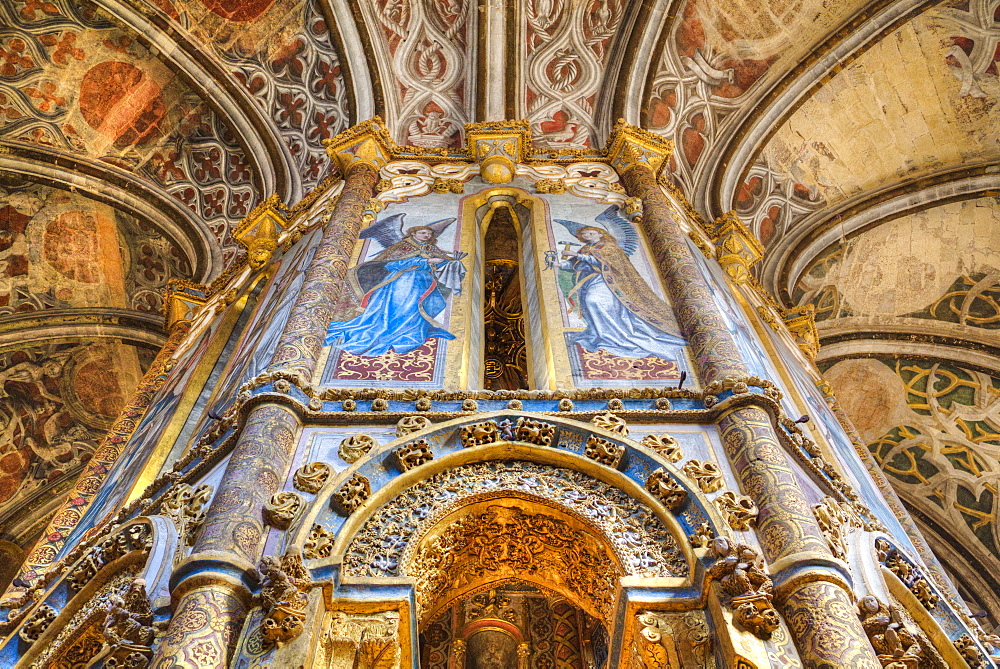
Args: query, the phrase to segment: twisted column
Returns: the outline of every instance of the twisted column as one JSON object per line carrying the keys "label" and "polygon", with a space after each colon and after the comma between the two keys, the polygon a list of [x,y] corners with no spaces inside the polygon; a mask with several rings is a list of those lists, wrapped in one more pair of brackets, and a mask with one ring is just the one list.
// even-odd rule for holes
{"label": "twisted column", "polygon": [[[250,410],[191,554],[175,571],[170,582],[176,612],[150,666],[157,668],[226,668],[245,619],[256,577],[255,566],[267,537],[261,509],[287,476],[299,428],[298,418],[289,410],[277,404],[261,404]],[[380,167],[388,155],[369,123],[350,129],[332,140],[327,149],[346,175],[343,190],[332,209],[323,234],[268,369],[292,372],[304,383],[309,383],[347,273],[350,255],[360,232],[364,207],[373,194]]]}
{"label": "twisted column", "polygon": [[[720,418],[720,428],[727,455],[741,482],[741,489],[754,500],[759,510],[757,531],[766,559],[776,572],[776,604],[787,622],[805,667],[849,666],[876,669],[881,667],[855,612],[849,580],[829,550],[766,412],[755,406],[733,408]],[[678,322],[693,352],[700,378],[707,384],[731,376],[747,376],[748,370],[716,304],[667,199],[657,183],[654,170],[667,158],[672,147],[654,134],[619,123],[612,135],[609,154],[629,193],[641,199],[643,206],[643,226],[674,306]]]}

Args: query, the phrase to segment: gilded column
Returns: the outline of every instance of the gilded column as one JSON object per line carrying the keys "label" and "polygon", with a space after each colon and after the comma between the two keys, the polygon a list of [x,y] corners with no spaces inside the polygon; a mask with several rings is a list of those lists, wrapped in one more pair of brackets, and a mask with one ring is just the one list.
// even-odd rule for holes
{"label": "gilded column", "polygon": [[[280,487],[287,474],[299,427],[296,415],[278,404],[261,404],[250,410],[191,554],[174,572],[171,583],[176,612],[151,666],[200,669],[227,666],[249,608],[255,570],[266,537],[262,506]],[[303,384],[309,382],[348,268],[351,252],[360,232],[363,211],[374,190],[381,166],[389,159],[391,145],[378,119],[347,130],[326,143],[328,152],[346,177],[343,189],[331,211],[324,232],[268,369],[294,373]]]}
{"label": "gilded column", "polygon": [[[757,529],[763,552],[776,576],[776,602],[786,621],[805,667],[851,666],[877,669],[881,666],[856,615],[848,578],[830,552],[765,411],[757,406],[733,408],[720,418],[720,428],[727,455],[739,477],[743,491],[753,499],[759,510]],[[609,143],[609,157],[631,195],[641,199],[643,206],[643,226],[674,306],[680,326],[691,347],[701,379],[705,384],[732,376],[747,376],[747,369],[689,247],[687,239],[656,179],[656,173],[671,152],[673,145],[652,133],[618,122]]]}

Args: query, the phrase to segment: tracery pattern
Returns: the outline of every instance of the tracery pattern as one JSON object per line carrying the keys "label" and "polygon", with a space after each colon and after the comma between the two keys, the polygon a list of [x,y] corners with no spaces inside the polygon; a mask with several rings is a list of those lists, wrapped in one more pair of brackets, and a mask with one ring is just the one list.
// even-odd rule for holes
{"label": "tracery pattern", "polygon": [[625,12],[626,3],[621,0],[592,0],[588,2],[573,2],[569,0],[538,0],[523,4],[522,26],[524,50],[523,69],[525,117],[530,121],[536,147],[542,149],[582,149],[600,145],[602,141],[594,118],[595,108],[611,43]]}
{"label": "tracery pattern", "polygon": [[237,245],[228,234],[229,227],[248,213],[257,197],[250,165],[231,128],[150,50],[93,4],[60,0],[53,2],[0,6],[0,22],[7,26],[0,37],[0,138],[43,146],[111,164],[176,197],[206,222],[222,248],[224,261],[234,257]]}
{"label": "tracery pattern", "polygon": [[513,461],[502,463],[483,463],[463,466],[439,473],[411,487],[376,512],[351,541],[344,559],[344,573],[356,576],[389,577],[400,575],[405,568],[404,552],[434,521],[467,502],[470,496],[511,492],[555,502],[571,510],[604,532],[611,541],[628,573],[645,576],[678,576],[687,574],[687,567],[683,555],[669,531],[653,513],[620,490],[577,471],[527,462]]}
{"label": "tracery pattern", "polygon": [[405,144],[429,148],[460,146],[463,141],[462,126],[472,118],[472,81],[475,65],[474,31],[477,18],[477,3],[466,0],[431,2],[416,0],[379,0],[363,4],[365,11],[372,13],[371,26],[380,33],[372,36],[382,40],[390,62],[385,64],[391,71],[384,73],[395,89],[391,94],[398,100],[397,119],[397,140]]}

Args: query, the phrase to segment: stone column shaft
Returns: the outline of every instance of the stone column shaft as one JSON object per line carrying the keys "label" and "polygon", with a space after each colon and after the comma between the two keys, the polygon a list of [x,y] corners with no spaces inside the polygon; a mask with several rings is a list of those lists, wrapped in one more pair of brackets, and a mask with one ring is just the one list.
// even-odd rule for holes
{"label": "stone column shaft", "polygon": [[[233,451],[190,557],[175,572],[171,581],[177,612],[168,629],[169,644],[160,645],[151,667],[225,668],[245,619],[254,569],[267,538],[261,507],[279,489],[288,472],[299,426],[297,417],[281,405],[263,404],[251,409]],[[349,259],[362,225],[362,214],[378,179],[378,168],[365,161],[351,164],[341,193],[333,208],[268,370],[292,372],[304,383],[309,382],[347,272]],[[184,649],[195,643],[206,649],[196,659]]]}
{"label": "stone column shaft", "polygon": [[[787,583],[778,582],[777,603],[789,627],[805,667],[849,666],[876,669],[881,667],[854,610],[853,597],[845,578],[832,570],[807,566],[803,560],[837,565],[811,512],[765,410],[753,406],[736,408],[724,415],[719,423],[728,458],[741,480],[741,489],[753,499],[759,510],[757,533],[768,563],[779,566],[779,577],[787,572]],[[693,351],[700,378],[707,384],[731,376],[747,376],[748,370],[716,304],[667,199],[658,185],[654,172],[645,162],[632,161],[621,171],[628,193],[643,200],[643,225],[675,309],[678,321]]]}

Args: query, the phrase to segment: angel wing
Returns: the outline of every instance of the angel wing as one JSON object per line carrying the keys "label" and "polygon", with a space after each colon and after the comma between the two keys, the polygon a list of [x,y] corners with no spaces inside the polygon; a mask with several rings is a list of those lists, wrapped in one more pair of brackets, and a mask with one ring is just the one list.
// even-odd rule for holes
{"label": "angel wing", "polygon": [[628,255],[633,255],[639,248],[639,236],[632,223],[622,216],[618,205],[612,205],[596,217],[596,221],[604,225],[609,232],[615,237],[619,245]]}
{"label": "angel wing", "polygon": [[359,233],[359,238],[364,239],[375,239],[383,248],[387,248],[400,241],[404,238],[403,229],[403,220],[406,213],[398,213],[387,217],[370,225]]}
{"label": "angel wing", "polygon": [[583,224],[575,221],[566,220],[562,219],[552,219],[556,222],[562,225],[575,237],[580,228],[587,227]]}

